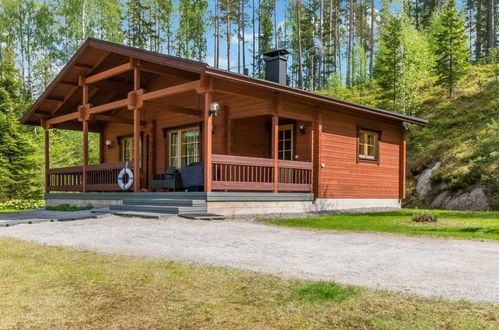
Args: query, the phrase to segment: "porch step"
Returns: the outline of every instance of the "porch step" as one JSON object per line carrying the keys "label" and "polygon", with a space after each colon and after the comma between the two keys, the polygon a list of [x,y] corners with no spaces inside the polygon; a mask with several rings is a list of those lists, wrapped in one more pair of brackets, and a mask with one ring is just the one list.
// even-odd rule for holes
{"label": "porch step", "polygon": [[147,205],[170,206],[202,206],[206,207],[206,200],[184,199],[123,199],[123,205]]}
{"label": "porch step", "polygon": [[182,214],[195,213],[206,212],[206,206],[177,206],[155,205],[148,205],[144,204],[142,205],[111,205],[110,208],[111,211],[126,211],[145,212],[152,213],[175,214]]}

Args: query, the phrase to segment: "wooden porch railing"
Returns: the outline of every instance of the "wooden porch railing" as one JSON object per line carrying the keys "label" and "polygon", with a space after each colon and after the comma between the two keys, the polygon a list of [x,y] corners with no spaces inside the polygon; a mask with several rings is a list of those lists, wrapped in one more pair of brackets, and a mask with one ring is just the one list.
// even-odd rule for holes
{"label": "wooden porch railing", "polygon": [[[118,162],[114,163],[108,163],[93,165],[88,165],[86,169],[87,174],[86,191],[117,191],[121,190],[117,183],[117,177],[122,168],[124,168],[126,164],[125,162]],[[83,191],[83,166],[75,166],[77,167],[57,168],[47,170],[48,181],[47,191]],[[128,163],[128,167],[133,169],[133,164]]]}
{"label": "wooden porch railing", "polygon": [[[235,156],[212,154],[213,174],[212,190],[259,191],[274,191],[274,159]],[[312,162],[290,161],[279,160],[278,163],[279,176],[278,191],[311,191],[312,187]]]}

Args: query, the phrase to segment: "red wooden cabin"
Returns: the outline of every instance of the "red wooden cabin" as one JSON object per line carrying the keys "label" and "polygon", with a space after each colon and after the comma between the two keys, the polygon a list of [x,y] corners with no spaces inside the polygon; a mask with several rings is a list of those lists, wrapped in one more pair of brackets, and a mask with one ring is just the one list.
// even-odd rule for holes
{"label": "red wooden cabin", "polygon": [[[24,124],[41,126],[45,129],[46,181],[47,199],[58,201],[72,199],[108,201],[122,199],[124,195],[117,183],[117,175],[127,162],[135,173],[133,193],[151,197],[153,175],[165,172],[168,167],[180,168],[194,162],[202,162],[204,167],[203,197],[207,201],[227,202],[237,195],[236,201],[251,201],[257,204],[262,200],[286,202],[282,207],[287,209],[292,201],[306,202],[309,209],[347,208],[369,206],[399,206],[405,192],[405,122],[425,126],[425,120],[351,103],[286,86],[284,53],[274,52],[267,62],[267,77],[273,81],[252,78],[212,67],[201,63],[89,38],[21,119]],[[49,131],[53,128],[83,131],[83,166],[67,168],[50,168]],[[88,132],[100,133],[100,164],[88,165]],[[164,189],[154,190],[158,194],[168,194]],[[85,194],[63,194],[70,191],[77,191]],[[217,116],[212,110],[218,106]]]}

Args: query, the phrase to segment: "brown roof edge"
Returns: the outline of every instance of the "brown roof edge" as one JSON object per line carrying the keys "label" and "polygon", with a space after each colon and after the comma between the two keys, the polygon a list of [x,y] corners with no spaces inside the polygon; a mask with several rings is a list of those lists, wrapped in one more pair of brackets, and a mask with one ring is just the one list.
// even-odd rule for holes
{"label": "brown roof edge", "polygon": [[165,66],[165,61],[175,63],[175,66],[181,69],[199,73],[203,72],[207,64],[202,62],[190,60],[136,48],[111,42],[101,40],[88,37],[78,50],[66,64],[32,105],[30,106],[21,119],[21,123],[24,125],[32,114],[44,100],[46,98],[50,95],[59,81],[61,81],[64,76],[74,63],[75,64],[85,51],[90,47],[105,51],[114,52],[126,56],[130,56],[144,61],[148,61]]}
{"label": "brown roof edge", "polygon": [[31,115],[38,107],[44,100],[46,98],[50,95],[56,86],[56,85],[62,78],[73,64],[77,61],[77,59],[81,53],[89,47],[89,40],[87,39],[82,45],[79,49],[66,64],[63,68],[55,77],[50,83],[44,91],[36,100],[26,111],[21,119],[21,123],[25,124],[28,119]]}
{"label": "brown roof edge", "polygon": [[117,53],[126,56],[134,57],[140,60],[148,61],[162,65],[173,65],[181,69],[199,73],[205,73],[209,75],[216,76],[230,80],[242,82],[256,86],[270,89],[276,92],[281,92],[306,98],[329,104],[341,106],[345,108],[381,116],[414,124],[421,126],[426,126],[429,122],[427,120],[381,109],[370,107],[341,100],[311,92],[280,84],[261,79],[254,78],[220,69],[211,68],[205,63],[181,58],[110,42],[92,38],[88,38],[33,104],[25,113],[21,119],[21,123],[25,124],[31,115],[54,89],[56,85],[84,52],[87,48],[91,47],[102,50]]}
{"label": "brown roof edge", "polygon": [[296,88],[261,79],[250,77],[220,69],[216,69],[211,67],[206,69],[205,74],[230,80],[247,83],[257,86],[271,89],[275,91],[308,98],[321,102],[332,104],[348,108],[354,110],[369,113],[410,123],[421,126],[425,126],[428,124],[428,120],[402,114],[382,109],[367,106],[346,101],[311,92]]}

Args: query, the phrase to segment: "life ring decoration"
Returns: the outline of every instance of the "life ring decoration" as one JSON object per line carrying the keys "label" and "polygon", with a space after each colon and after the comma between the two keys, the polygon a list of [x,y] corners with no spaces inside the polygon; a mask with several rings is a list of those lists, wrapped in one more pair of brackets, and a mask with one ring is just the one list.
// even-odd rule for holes
{"label": "life ring decoration", "polygon": [[[129,168],[128,167],[128,162],[125,167],[119,172],[118,179],[118,185],[125,191],[129,189],[133,186],[134,180],[133,171]],[[125,174],[128,178],[127,182],[125,182]]]}

